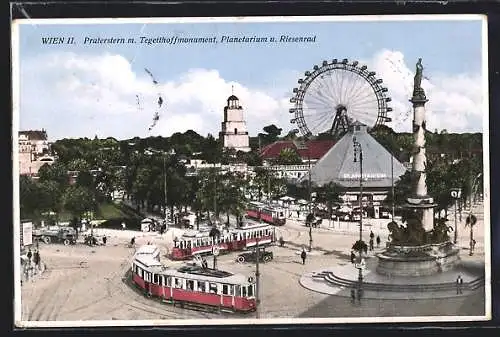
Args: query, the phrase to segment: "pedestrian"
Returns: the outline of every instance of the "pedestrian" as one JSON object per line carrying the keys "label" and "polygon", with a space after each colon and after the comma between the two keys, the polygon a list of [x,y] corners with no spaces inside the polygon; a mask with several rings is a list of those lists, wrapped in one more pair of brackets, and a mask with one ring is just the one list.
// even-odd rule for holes
{"label": "pedestrian", "polygon": [[280,236],[279,241],[280,247],[284,247],[284,243],[285,243],[283,238],[284,237]]}
{"label": "pedestrian", "polygon": [[126,228],[126,225],[124,221],[121,223],[122,229],[123,230],[127,229]]}
{"label": "pedestrian", "polygon": [[132,237],[130,243],[131,246],[134,246],[135,244],[135,237]]}
{"label": "pedestrian", "polygon": [[374,235],[373,231],[370,231],[370,239],[374,240],[372,239],[374,239]]}
{"label": "pedestrian", "polygon": [[361,302],[361,299],[363,295],[363,291],[360,287],[357,292],[358,296],[357,295],[358,300],[358,304],[362,303]]}
{"label": "pedestrian", "polygon": [[355,289],[353,289],[355,288],[351,289],[351,303],[353,304],[355,303],[356,295]]}
{"label": "pedestrian", "polygon": [[103,245],[106,245],[107,239],[106,235],[105,237],[104,235],[102,241],[103,239]]}
{"label": "pedestrian", "polygon": [[304,266],[305,264],[305,262],[307,254],[305,250],[305,249],[304,247],[301,253],[301,257],[303,264]]}
{"label": "pedestrian", "polygon": [[351,263],[355,264],[353,263],[355,263],[355,255],[354,251],[351,251],[350,257]]}
{"label": "pedestrian", "polygon": [[377,235],[376,242],[377,243],[377,247],[381,246],[380,245],[381,240],[379,235]]}
{"label": "pedestrian", "polygon": [[373,251],[374,247],[374,241],[372,237],[369,242],[369,247],[370,251]]}
{"label": "pedestrian", "polygon": [[27,253],[28,263],[31,263],[32,253],[30,248]]}
{"label": "pedestrian", "polygon": [[457,294],[462,294],[463,279],[462,279],[461,275],[458,275],[456,282],[457,290]]}
{"label": "pedestrian", "polygon": [[33,261],[34,263],[36,268],[39,269],[40,259],[40,255],[38,251],[39,250],[35,250],[34,254],[33,255]]}

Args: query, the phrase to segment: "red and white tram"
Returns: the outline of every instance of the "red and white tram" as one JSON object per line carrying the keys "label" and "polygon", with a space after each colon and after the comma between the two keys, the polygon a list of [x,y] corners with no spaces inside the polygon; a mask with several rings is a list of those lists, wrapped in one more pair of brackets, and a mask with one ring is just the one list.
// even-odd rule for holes
{"label": "red and white tram", "polygon": [[260,245],[267,245],[276,241],[276,235],[274,226],[266,224],[255,224],[245,223],[241,228],[235,229],[229,232],[221,233],[220,237],[210,237],[208,234],[202,233],[192,236],[183,235],[180,239],[174,241],[174,246],[169,257],[173,260],[181,260],[191,258],[198,254],[200,255],[211,254],[213,246],[217,246],[220,252],[237,251],[243,250],[256,245],[258,240]]}
{"label": "red and white tram", "polygon": [[132,265],[132,279],[134,284],[144,291],[147,296],[158,297],[169,303],[190,304],[197,307],[209,307],[241,312],[247,312],[254,311],[256,307],[255,292],[255,285],[252,278],[241,275],[219,270],[205,268],[195,265],[188,265],[175,269],[164,266],[157,260],[151,256],[144,254],[134,257]]}
{"label": "red and white tram", "polygon": [[263,203],[259,202],[250,202],[247,207],[246,214],[249,218],[251,218],[263,221],[267,223],[279,226],[283,226],[286,222],[285,209],[279,206],[267,205]]}

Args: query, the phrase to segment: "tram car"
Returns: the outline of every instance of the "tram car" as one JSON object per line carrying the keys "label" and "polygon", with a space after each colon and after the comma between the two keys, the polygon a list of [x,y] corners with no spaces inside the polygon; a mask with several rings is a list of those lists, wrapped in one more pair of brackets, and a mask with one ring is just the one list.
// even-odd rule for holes
{"label": "tram car", "polygon": [[241,274],[235,274],[225,271],[206,268],[192,264],[175,269],[163,265],[151,255],[146,254],[134,255],[132,266],[132,282],[143,291],[146,296],[159,298],[166,302],[174,305],[179,304],[185,307],[212,309],[216,308],[220,310],[238,312],[250,312],[256,310],[255,285],[252,277],[247,277]]}
{"label": "tram car", "polygon": [[285,209],[279,206],[267,205],[263,203],[259,202],[249,202],[246,212],[247,217],[265,222],[274,225],[279,226],[283,226],[286,222]]}
{"label": "tram car", "polygon": [[206,231],[193,236],[189,236],[183,235],[180,239],[174,240],[174,244],[170,256],[171,260],[183,260],[192,258],[196,255],[210,255],[214,246],[218,247],[220,253],[245,250],[258,244],[263,246],[271,244],[276,241],[276,235],[274,226],[266,224],[261,224],[243,223],[242,227],[223,233],[218,237],[210,237]]}

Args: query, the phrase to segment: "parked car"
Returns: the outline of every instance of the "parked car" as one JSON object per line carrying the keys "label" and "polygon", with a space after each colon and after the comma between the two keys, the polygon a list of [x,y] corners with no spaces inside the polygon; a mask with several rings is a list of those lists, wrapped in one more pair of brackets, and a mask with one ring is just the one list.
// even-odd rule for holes
{"label": "parked car", "polygon": [[[249,262],[256,262],[257,258],[257,254],[255,250],[250,250],[242,253],[238,255],[236,261],[240,263]],[[264,249],[259,249],[259,262],[269,262],[274,259],[273,258],[273,253]]]}

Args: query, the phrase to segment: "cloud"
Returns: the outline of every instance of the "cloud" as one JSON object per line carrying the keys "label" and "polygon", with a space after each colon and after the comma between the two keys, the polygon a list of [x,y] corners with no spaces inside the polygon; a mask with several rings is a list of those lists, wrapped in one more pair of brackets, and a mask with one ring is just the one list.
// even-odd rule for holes
{"label": "cloud", "polygon": [[[178,77],[166,79],[156,78],[158,84],[154,84],[152,79],[144,69],[135,69],[126,58],[117,54],[88,55],[58,52],[21,61],[21,129],[47,129],[51,140],[66,137],[92,137],[96,134],[100,137],[112,136],[120,139],[153,135],[168,136],[175,132],[191,129],[203,135],[210,133],[217,135],[223,118],[223,109],[232,90],[239,97],[251,136],[261,132],[263,127],[272,123],[279,125],[286,132],[296,126],[289,122],[292,116],[288,112],[291,105],[289,101],[298,78],[291,80],[289,75],[284,74],[282,78],[275,78],[259,87],[249,87],[242,83],[225,80],[218,71],[213,69],[188,69]],[[422,82],[430,101],[426,104],[428,129],[446,129],[450,132],[479,131],[482,127],[482,105],[481,76],[472,74],[427,74],[424,68],[424,75],[430,78]],[[385,82],[392,100],[390,105],[394,110],[392,127],[399,131],[409,131],[411,127],[411,105],[408,101],[413,83],[413,65],[411,69],[402,52],[383,50],[365,63]],[[148,131],[156,111],[161,117],[154,128]],[[162,107],[158,107],[158,96],[164,99]],[[289,74],[302,74],[296,70],[289,70]]]}
{"label": "cloud", "polygon": [[[454,75],[444,74],[429,74],[425,69],[425,60],[423,60],[424,69],[422,85],[429,101],[426,105],[427,117],[427,127],[430,131],[446,129],[450,132],[465,132],[472,131],[476,132],[482,130],[483,107],[484,103],[481,78],[480,74],[458,74]],[[413,88],[414,66],[415,60],[411,61],[411,69],[401,52],[397,51],[383,50],[373,57],[372,66],[389,90],[389,95],[392,99],[390,106],[394,109],[392,117],[394,121],[389,125],[398,131],[411,131],[412,108],[409,102]]]}
{"label": "cloud", "polygon": [[[245,115],[252,135],[261,131],[262,127],[271,123],[278,123],[283,112],[287,110],[287,101],[281,100],[259,88],[249,88],[240,83],[228,81],[222,78],[217,70],[203,69],[190,69],[177,78],[168,80],[156,79],[156,85],[146,71],[134,72],[129,61],[120,55],[110,54],[95,56],[87,56],[68,53],[55,53],[40,58],[25,60],[21,66],[21,128],[46,128],[52,138],[91,136],[97,133],[99,137],[110,136],[125,138],[137,136],[159,135],[168,136],[175,132],[182,132],[191,129],[204,135],[211,133],[217,136],[223,117],[223,109],[226,104],[226,100],[233,90],[245,110]],[[148,131],[156,111],[161,116],[152,130]],[[165,103],[159,109],[157,101],[160,95]]]}

